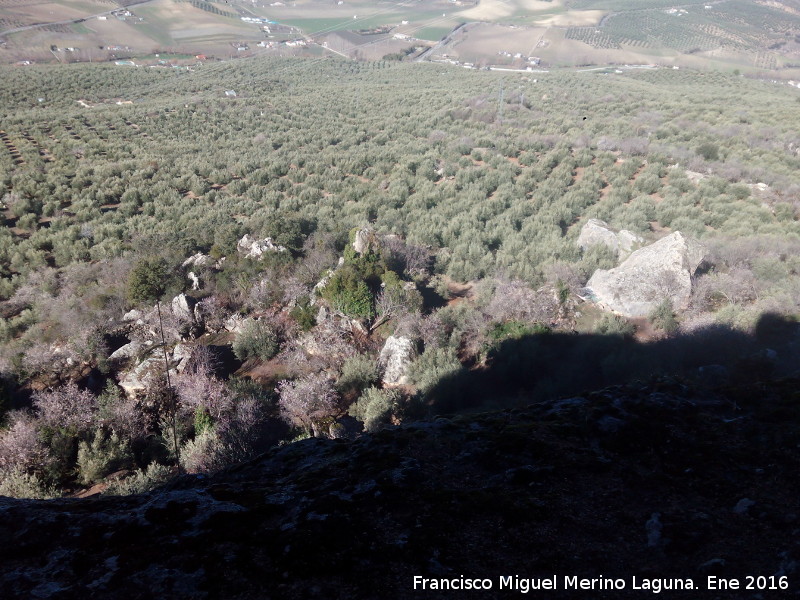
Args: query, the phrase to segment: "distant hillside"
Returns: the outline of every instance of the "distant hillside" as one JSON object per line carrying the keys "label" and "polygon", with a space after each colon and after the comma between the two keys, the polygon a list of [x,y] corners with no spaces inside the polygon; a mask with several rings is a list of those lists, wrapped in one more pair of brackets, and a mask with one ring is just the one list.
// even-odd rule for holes
{"label": "distant hillside", "polygon": [[638,63],[760,73],[787,79],[800,78],[800,8],[794,0],[643,1],[639,0],[476,0],[371,3],[365,0],[353,0],[345,3],[311,0],[289,3],[256,3],[239,0],[147,0],[127,3],[127,10],[109,0],[41,5],[31,0],[0,3],[0,61],[76,62],[101,61],[165,53],[226,59],[254,55],[307,55],[338,54],[351,58],[374,60],[387,56],[409,60],[419,57],[471,66],[492,66],[517,69]]}

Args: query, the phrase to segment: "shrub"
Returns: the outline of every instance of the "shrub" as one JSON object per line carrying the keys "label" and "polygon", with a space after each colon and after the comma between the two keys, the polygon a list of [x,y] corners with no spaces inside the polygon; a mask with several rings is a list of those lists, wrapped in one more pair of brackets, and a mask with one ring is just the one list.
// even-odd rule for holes
{"label": "shrub", "polygon": [[111,482],[104,493],[107,495],[125,495],[140,494],[148,492],[169,480],[172,475],[172,470],[168,467],[155,462],[151,462],[146,469],[136,471],[135,474],[124,479]]}
{"label": "shrub", "polygon": [[429,392],[444,378],[456,374],[461,370],[462,366],[454,350],[450,348],[429,348],[412,363],[409,368],[409,379],[418,390],[424,394]]}
{"label": "shrub", "polygon": [[332,417],[336,414],[338,397],[330,380],[323,373],[304,376],[294,381],[285,380],[278,383],[279,399],[279,405],[283,418],[292,425],[303,429],[307,432],[317,434],[318,426],[321,422]]}
{"label": "shrub", "polygon": [[130,274],[128,282],[128,295],[131,300],[136,303],[154,301],[159,299],[165,292],[166,287],[165,283],[168,276],[168,269],[166,261],[160,258],[154,259],[143,259],[134,267]]}
{"label": "shrub", "polygon": [[665,299],[650,313],[649,318],[653,325],[655,327],[667,333],[674,333],[678,328],[678,323],[675,317],[672,305],[669,299]]}
{"label": "shrub", "polygon": [[339,392],[343,394],[350,392],[360,393],[369,386],[377,382],[380,376],[377,362],[372,358],[366,355],[360,354],[346,359],[342,366],[341,375],[338,380],[336,386]]}
{"label": "shrub", "polygon": [[181,448],[181,455],[180,460],[181,464],[187,473],[205,473],[213,471],[221,467],[219,438],[213,428],[203,430],[192,439],[186,441]]}
{"label": "shrub", "polygon": [[717,145],[711,142],[707,142],[698,146],[696,150],[697,154],[706,160],[711,161],[715,161],[719,159],[719,150]]}
{"label": "shrub", "polygon": [[335,309],[350,317],[359,318],[372,318],[375,314],[372,293],[367,284],[350,265],[345,265],[333,275],[323,291],[323,296],[331,305]]}
{"label": "shrub", "polygon": [[600,321],[596,324],[595,333],[603,335],[614,335],[626,337],[635,334],[635,326],[623,317],[612,314],[604,314]]}
{"label": "shrub", "polygon": [[374,387],[369,387],[361,396],[348,410],[348,414],[363,422],[365,431],[372,432],[378,429],[383,425],[389,423],[391,417],[397,408],[399,397],[399,393],[394,390],[381,390]]}
{"label": "shrub", "polygon": [[318,311],[318,306],[311,306],[308,296],[297,300],[296,304],[291,310],[290,315],[296,322],[302,331],[310,331],[316,323],[316,315]]}
{"label": "shrub", "polygon": [[262,360],[268,360],[274,357],[277,353],[279,349],[279,338],[277,333],[273,327],[268,323],[264,321],[249,321],[237,335],[233,343],[233,351],[238,359],[244,361],[251,358],[258,358]]}
{"label": "shrub", "polygon": [[55,498],[59,496],[57,489],[47,484],[37,475],[28,473],[19,469],[15,469],[10,471],[0,472],[0,496],[4,496],[21,499],[48,499]]}
{"label": "shrub", "polygon": [[99,427],[95,432],[93,440],[89,443],[81,441],[78,448],[77,463],[80,482],[87,485],[101,481],[106,475],[120,469],[132,458],[127,440],[121,440],[115,431],[108,437]]}
{"label": "shrub", "polygon": [[85,431],[90,428],[94,420],[97,409],[97,402],[92,393],[87,390],[80,390],[73,381],[59,388],[52,390],[34,393],[33,403],[38,412],[41,424],[53,430],[64,430],[73,435]]}

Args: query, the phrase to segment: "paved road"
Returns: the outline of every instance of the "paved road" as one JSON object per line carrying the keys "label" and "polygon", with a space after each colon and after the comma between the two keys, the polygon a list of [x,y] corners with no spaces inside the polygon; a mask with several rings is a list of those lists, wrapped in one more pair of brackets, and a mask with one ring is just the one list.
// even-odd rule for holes
{"label": "paved road", "polygon": [[422,52],[415,60],[415,62],[421,62],[426,61],[428,57],[442,46],[450,41],[452,36],[460,29],[470,23],[462,23],[457,25],[453,30],[440,40],[433,46]]}

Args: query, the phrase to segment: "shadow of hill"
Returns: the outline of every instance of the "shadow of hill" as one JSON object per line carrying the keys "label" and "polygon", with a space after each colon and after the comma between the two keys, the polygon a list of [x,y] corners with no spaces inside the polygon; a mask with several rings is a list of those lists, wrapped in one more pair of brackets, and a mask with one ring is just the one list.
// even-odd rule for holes
{"label": "shadow of hill", "polygon": [[550,333],[505,340],[489,352],[485,368],[470,370],[464,369],[440,382],[427,394],[426,401],[433,415],[479,408],[499,408],[580,393],[587,390],[665,375],[680,376],[701,386],[713,387],[726,384],[743,384],[793,372],[800,366],[800,327],[797,322],[775,314],[764,314],[751,335],[719,325],[649,343],[641,343],[624,336]]}

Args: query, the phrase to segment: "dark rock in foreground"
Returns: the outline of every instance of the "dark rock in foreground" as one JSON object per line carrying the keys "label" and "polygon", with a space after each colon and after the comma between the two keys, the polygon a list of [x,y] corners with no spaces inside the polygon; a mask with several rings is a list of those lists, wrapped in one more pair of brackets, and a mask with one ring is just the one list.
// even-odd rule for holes
{"label": "dark rock in foreground", "polygon": [[[164,489],[142,496],[45,501],[0,500],[0,598],[326,598],[514,597],[520,591],[499,590],[500,576],[556,577],[560,589],[533,593],[551,598],[644,598],[653,592],[632,589],[632,578],[691,578],[699,590],[661,593],[668,598],[756,598],[759,591],[718,592],[705,589],[708,575],[745,580],[745,575],[788,576],[789,590],[760,592],[764,598],[798,597],[800,550],[800,460],[800,400],[797,380],[703,393],[671,381],[612,388],[580,397],[534,405],[523,409],[439,419],[384,431],[352,442],[313,439],[291,445],[210,478],[183,477]],[[492,592],[414,592],[414,575],[430,578],[491,578]],[[626,590],[563,590],[564,576],[602,577],[624,578]]]}

